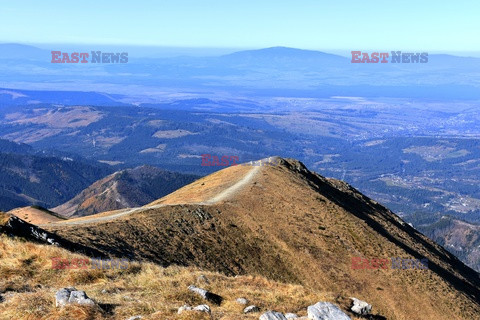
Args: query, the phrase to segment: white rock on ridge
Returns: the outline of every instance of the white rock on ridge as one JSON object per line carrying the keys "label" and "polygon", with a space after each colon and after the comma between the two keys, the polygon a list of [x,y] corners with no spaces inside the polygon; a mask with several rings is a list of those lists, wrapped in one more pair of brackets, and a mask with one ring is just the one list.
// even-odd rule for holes
{"label": "white rock on ridge", "polygon": [[211,310],[209,306],[204,304],[205,305],[199,305],[197,306],[192,310],[196,311],[208,313],[211,313]]}
{"label": "white rock on ridge", "polygon": [[94,306],[95,302],[87,296],[84,291],[80,291],[73,287],[64,288],[57,291],[55,296],[56,300],[56,307],[62,307],[68,304],[72,304],[87,305]]}
{"label": "white rock on ridge", "polygon": [[353,304],[350,310],[354,313],[360,315],[366,315],[370,314],[371,310],[372,310],[372,306],[366,302],[353,297],[349,298],[351,299]]}
{"label": "white rock on ridge", "polygon": [[238,304],[247,305],[249,301],[248,300],[248,299],[241,297],[242,298],[237,298],[236,301]]}
{"label": "white rock on ridge", "polygon": [[351,318],[340,309],[336,306],[328,302],[319,302],[316,304],[308,307],[307,311],[308,313],[308,319],[313,320],[351,320]]}
{"label": "white rock on ridge", "polygon": [[279,312],[273,311],[268,311],[260,316],[259,320],[287,320],[283,314]]}
{"label": "white rock on ridge", "polygon": [[249,313],[260,312],[260,308],[254,305],[249,305],[251,306],[246,307],[243,312],[245,313]]}

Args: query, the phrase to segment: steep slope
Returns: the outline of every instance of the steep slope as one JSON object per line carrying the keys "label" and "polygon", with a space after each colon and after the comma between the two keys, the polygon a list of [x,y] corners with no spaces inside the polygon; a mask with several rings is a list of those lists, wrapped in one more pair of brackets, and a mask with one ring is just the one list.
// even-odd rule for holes
{"label": "steep slope", "polygon": [[147,166],[143,166],[132,169],[128,169],[116,172],[94,183],[72,199],[65,203],[51,210],[65,217],[77,217],[91,215],[101,212],[133,207],[142,206],[179,188],[199,178],[193,175],[189,175],[166,171],[155,167]]}
{"label": "steep slope", "polygon": [[449,251],[457,256],[469,266],[478,271],[480,271],[480,225],[469,223],[448,216],[444,216],[438,221],[430,225],[418,226],[419,230],[433,240],[444,247]]}
{"label": "steep slope", "polygon": [[[77,243],[92,247],[106,254],[138,260],[148,260],[164,265],[176,264],[189,265],[233,275],[242,274],[255,274],[279,281],[297,283],[313,289],[331,293],[341,300],[353,296],[360,297],[373,304],[376,312],[388,319],[475,319],[480,313],[480,282],[479,275],[441,247],[405,223],[393,213],[341,181],[324,178],[306,169],[300,162],[293,160],[281,160],[277,166],[239,166],[231,167],[201,179],[167,196],[144,207],[101,214],[43,226],[48,230]],[[353,269],[352,258],[358,257],[370,259],[379,258],[428,259],[428,270],[380,268]]]}

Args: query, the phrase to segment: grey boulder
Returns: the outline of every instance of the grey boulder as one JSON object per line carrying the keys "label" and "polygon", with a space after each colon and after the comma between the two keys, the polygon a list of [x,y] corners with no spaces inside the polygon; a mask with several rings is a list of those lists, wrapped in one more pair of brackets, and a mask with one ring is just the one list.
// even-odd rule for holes
{"label": "grey boulder", "polygon": [[307,311],[308,315],[308,319],[313,320],[351,320],[351,318],[340,309],[336,306],[328,302],[319,302],[316,304],[308,307]]}
{"label": "grey boulder", "polygon": [[351,298],[352,302],[352,306],[350,310],[354,313],[360,315],[366,315],[370,314],[371,310],[372,310],[372,306],[366,302],[353,297]]}

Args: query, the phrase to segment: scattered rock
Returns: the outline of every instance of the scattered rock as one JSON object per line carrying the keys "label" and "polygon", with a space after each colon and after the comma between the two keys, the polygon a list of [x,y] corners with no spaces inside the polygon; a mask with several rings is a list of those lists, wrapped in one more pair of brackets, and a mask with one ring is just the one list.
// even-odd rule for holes
{"label": "scattered rock", "polygon": [[210,284],[210,282],[206,276],[202,274],[203,275],[200,275],[197,279],[197,280],[199,283],[203,283]]}
{"label": "scattered rock", "polygon": [[55,296],[56,300],[56,307],[62,307],[68,304],[72,304],[87,305],[94,306],[95,302],[87,296],[84,291],[77,290],[73,286],[68,288],[64,288],[57,291]]}
{"label": "scattered rock", "polygon": [[308,318],[312,320],[351,320],[351,318],[347,315],[340,309],[336,306],[328,302],[319,302],[316,304],[308,307],[307,311],[308,313]]}
{"label": "scattered rock", "polygon": [[201,305],[197,306],[192,310],[197,311],[208,313],[211,313],[211,310],[209,306],[204,304],[205,305]]}
{"label": "scattered rock", "polygon": [[140,320],[144,318],[141,316],[133,316],[127,319],[128,320]]}
{"label": "scattered rock", "polygon": [[185,311],[192,311],[192,307],[188,305],[183,305],[185,306],[182,306],[179,308],[177,313],[180,314],[184,312]]}
{"label": "scattered rock", "polygon": [[268,311],[260,316],[259,320],[287,320],[283,314],[279,312],[273,311]]}
{"label": "scattered rock", "polygon": [[189,290],[199,295],[203,298],[217,305],[219,305],[222,303],[223,299],[222,297],[218,295],[208,291],[204,289],[199,288],[195,286],[192,285],[188,287]]}
{"label": "scattered rock", "polygon": [[237,298],[236,301],[238,304],[244,305],[247,305],[249,301],[248,299],[241,297],[242,298]]}
{"label": "scattered rock", "polygon": [[246,307],[243,312],[245,313],[249,313],[260,312],[260,308],[254,305],[249,305],[251,306]]}
{"label": "scattered rock", "polygon": [[298,319],[298,316],[296,314],[292,313],[286,313],[285,316],[287,319]]}
{"label": "scattered rock", "polygon": [[351,311],[356,314],[361,315],[366,315],[370,314],[372,307],[371,305],[366,302],[353,297],[350,299],[352,300],[352,304]]}

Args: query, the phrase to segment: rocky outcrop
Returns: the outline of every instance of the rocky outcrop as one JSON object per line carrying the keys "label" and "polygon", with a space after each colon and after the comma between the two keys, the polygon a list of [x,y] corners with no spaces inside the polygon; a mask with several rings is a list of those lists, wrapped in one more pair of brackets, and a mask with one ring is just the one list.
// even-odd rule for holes
{"label": "rocky outcrop", "polygon": [[79,252],[88,256],[101,257],[107,257],[105,254],[95,249],[70,241],[51,232],[45,230],[33,224],[31,224],[23,220],[16,216],[6,213],[0,212],[0,234],[3,233],[11,237],[20,237],[32,241],[61,247],[74,252]]}
{"label": "rocky outcrop", "polygon": [[13,215],[2,214],[7,216],[7,222],[0,226],[0,233],[5,233],[11,236],[17,236],[25,238],[29,240],[45,243],[58,246],[59,242],[53,234],[46,231],[17,217]]}
{"label": "rocky outcrop", "polygon": [[95,306],[95,302],[87,296],[85,292],[78,290],[73,287],[68,288],[64,288],[57,291],[55,296],[56,302],[56,307],[63,307],[67,305],[74,304],[91,306]]}

